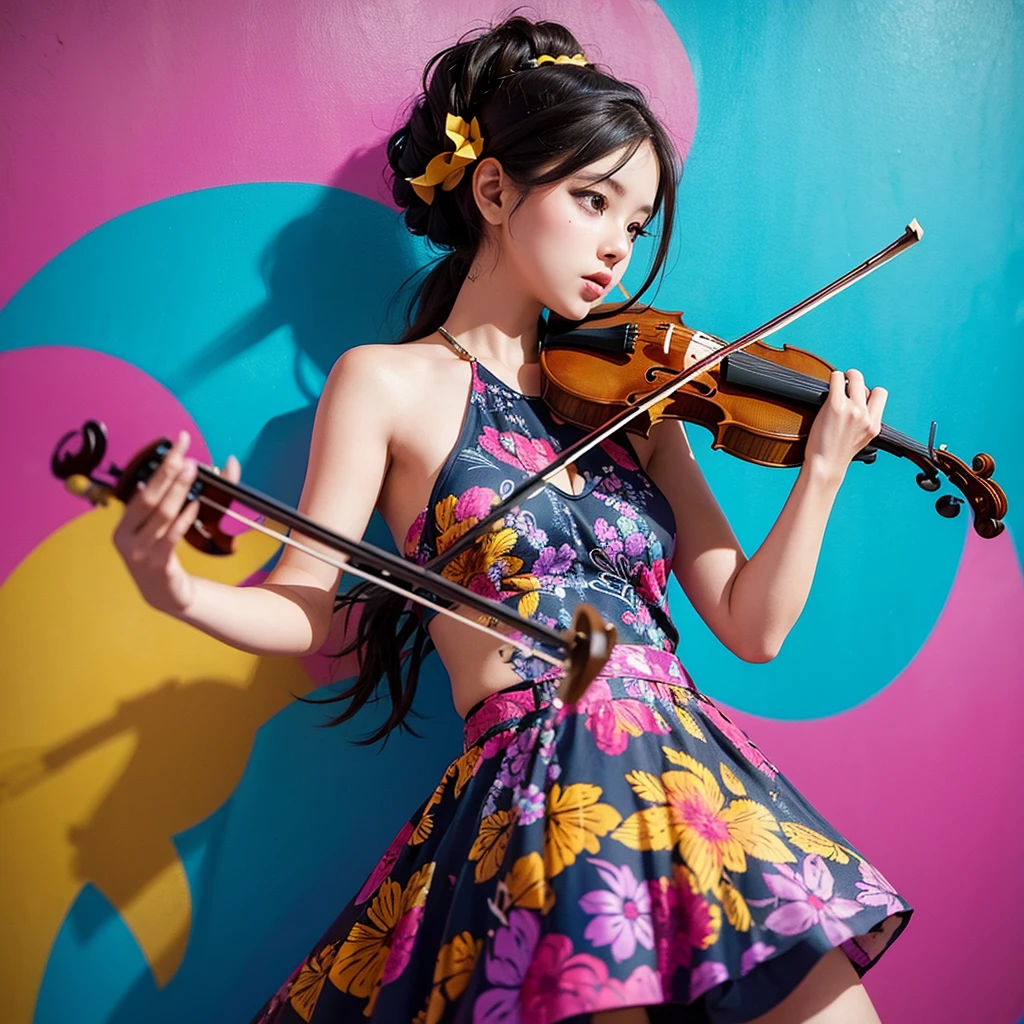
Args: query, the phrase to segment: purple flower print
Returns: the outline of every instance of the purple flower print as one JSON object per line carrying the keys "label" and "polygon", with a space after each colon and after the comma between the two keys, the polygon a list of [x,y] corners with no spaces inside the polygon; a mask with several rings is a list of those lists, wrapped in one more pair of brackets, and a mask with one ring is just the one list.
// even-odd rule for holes
{"label": "purple flower print", "polygon": [[754,967],[770,958],[776,951],[776,947],[757,941],[741,954],[741,976],[748,974]]}
{"label": "purple flower print", "polygon": [[710,960],[702,963],[690,973],[690,981],[689,998],[691,1002],[715,986],[728,980],[728,970],[723,962]]}
{"label": "purple flower print", "polygon": [[557,550],[551,546],[544,547],[535,561],[531,571],[534,576],[545,577],[564,575],[575,559],[575,552],[569,544],[563,543]]}
{"label": "purple flower print", "polygon": [[520,1024],[520,989],[533,958],[540,936],[540,924],[538,916],[534,912],[521,908],[513,908],[508,917],[508,926],[497,929],[486,955],[485,972],[488,982],[495,987],[483,993],[473,1006],[473,1023],[479,1024]]}
{"label": "purple flower print", "polygon": [[592,890],[579,899],[579,906],[588,914],[596,915],[588,924],[583,936],[596,947],[610,946],[612,956],[617,963],[633,957],[638,943],[648,950],[653,949],[654,939],[651,921],[651,903],[646,881],[638,882],[628,865],[617,867],[603,860],[588,857],[588,862],[594,865],[610,890]]}
{"label": "purple flower print", "polygon": [[603,517],[599,517],[594,524],[594,531],[596,538],[603,543],[618,540],[618,531],[612,526]]}
{"label": "purple flower print", "polygon": [[496,781],[510,788],[514,788],[522,779],[527,767],[528,761],[534,752],[539,731],[536,726],[518,735],[506,748]]}
{"label": "purple flower print", "polygon": [[523,826],[531,824],[543,818],[545,807],[545,793],[535,784],[530,784],[525,791],[517,787],[514,798],[515,804],[520,809],[519,825]]}
{"label": "purple flower print", "polygon": [[884,906],[889,914],[897,913],[903,910],[903,904],[897,895],[895,889],[879,871],[862,860],[859,865],[859,870],[863,880],[856,883],[856,887],[862,891],[857,896],[858,903],[868,906]]}
{"label": "purple flower print", "polygon": [[637,530],[628,534],[625,541],[624,548],[626,554],[631,558],[636,558],[643,554],[646,549],[647,545],[646,537]]}
{"label": "purple flower print", "polygon": [[785,901],[765,919],[765,926],[780,934],[790,936],[801,934],[819,923],[831,945],[836,946],[851,938],[854,932],[843,921],[861,911],[863,907],[855,901],[833,896],[834,879],[826,863],[819,854],[811,854],[804,857],[802,876],[787,864],[775,864],[779,874],[762,873],[767,886],[778,899]]}

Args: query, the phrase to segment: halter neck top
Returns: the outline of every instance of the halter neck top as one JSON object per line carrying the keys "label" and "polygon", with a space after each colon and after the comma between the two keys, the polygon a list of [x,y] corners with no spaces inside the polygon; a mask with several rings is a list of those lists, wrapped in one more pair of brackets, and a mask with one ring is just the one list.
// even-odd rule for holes
{"label": "halter neck top", "polygon": [[[585,483],[580,494],[570,494],[551,485],[505,516],[501,528],[480,538],[473,547],[452,559],[442,570],[444,576],[478,593],[512,606],[518,613],[556,629],[569,628],[576,604],[587,602],[618,629],[619,641],[673,652],[679,636],[668,615],[667,583],[675,542],[675,520],[668,501],[642,469],[627,436],[622,431],[584,455],[574,465]],[[408,530],[403,555],[421,565],[451,545],[522,481],[547,466],[561,449],[583,436],[578,427],[557,423],[542,399],[523,395],[497,378],[477,361],[473,361],[471,394],[459,438],[438,475],[427,505]],[[513,664],[527,676],[534,675],[513,658]]]}

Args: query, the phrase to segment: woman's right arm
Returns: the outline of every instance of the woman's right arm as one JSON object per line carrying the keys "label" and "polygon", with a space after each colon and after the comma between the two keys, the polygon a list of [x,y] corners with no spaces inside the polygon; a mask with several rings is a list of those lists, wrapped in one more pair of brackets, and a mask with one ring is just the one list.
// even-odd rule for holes
{"label": "woman's right arm", "polygon": [[[235,587],[187,574],[176,555],[176,547],[198,514],[198,501],[181,508],[196,472],[196,462],[187,457],[188,435],[182,434],[150,481],[133,496],[114,535],[115,544],[144,598],[152,605],[230,645],[255,654],[300,656],[318,650],[328,635],[340,570],[288,546],[265,582],[253,587]],[[362,536],[377,500],[387,468],[395,381],[391,379],[393,361],[381,356],[382,345],[352,349],[338,360],[329,376],[317,408],[305,483],[298,509],[331,530],[356,540]],[[238,480],[239,466],[232,457],[224,469],[227,478]],[[328,551],[311,539],[295,534],[305,544]],[[331,558],[344,561],[344,557],[331,550]]]}

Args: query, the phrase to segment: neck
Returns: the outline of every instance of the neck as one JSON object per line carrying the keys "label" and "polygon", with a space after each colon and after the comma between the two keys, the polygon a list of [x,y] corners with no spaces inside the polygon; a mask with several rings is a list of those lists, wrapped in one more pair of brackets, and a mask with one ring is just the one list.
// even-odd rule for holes
{"label": "neck", "polygon": [[469,352],[486,363],[499,363],[514,371],[525,364],[537,363],[538,358],[538,319],[544,307],[535,299],[526,293],[517,280],[501,266],[499,261],[484,259],[479,255],[463,284],[444,326]]}

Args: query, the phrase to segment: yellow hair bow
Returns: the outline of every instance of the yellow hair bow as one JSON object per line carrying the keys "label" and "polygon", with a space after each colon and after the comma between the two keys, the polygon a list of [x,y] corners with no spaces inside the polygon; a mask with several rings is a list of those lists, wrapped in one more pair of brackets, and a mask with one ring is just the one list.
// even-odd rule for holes
{"label": "yellow hair bow", "polygon": [[468,123],[462,118],[449,113],[446,117],[446,134],[455,144],[454,152],[444,152],[431,159],[422,175],[407,179],[418,196],[429,205],[433,204],[436,186],[440,184],[444,191],[451,191],[462,178],[466,166],[480,156],[484,141],[480,134],[480,128],[477,117]]}
{"label": "yellow hair bow", "polygon": [[536,60],[537,67],[546,63],[563,64],[575,64],[581,66],[585,66],[588,62],[582,53],[576,53],[574,56],[562,55],[555,57],[546,54],[539,56]]}

